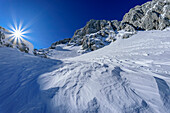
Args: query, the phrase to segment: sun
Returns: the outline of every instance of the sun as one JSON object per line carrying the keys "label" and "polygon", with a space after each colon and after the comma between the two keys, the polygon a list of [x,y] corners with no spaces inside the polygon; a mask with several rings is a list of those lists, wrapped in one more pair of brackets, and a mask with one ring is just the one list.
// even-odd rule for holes
{"label": "sun", "polygon": [[16,30],[14,33],[14,35],[16,38],[20,38],[22,34],[20,30]]}
{"label": "sun", "polygon": [[20,21],[18,25],[16,21],[15,20],[14,25],[9,24],[9,28],[10,28],[8,36],[9,40],[10,41],[14,44],[16,45],[20,45],[25,42],[26,42],[24,38],[28,38],[29,37],[25,35],[29,33],[30,33],[30,29],[29,31],[27,26],[23,26],[23,23],[21,22]]}

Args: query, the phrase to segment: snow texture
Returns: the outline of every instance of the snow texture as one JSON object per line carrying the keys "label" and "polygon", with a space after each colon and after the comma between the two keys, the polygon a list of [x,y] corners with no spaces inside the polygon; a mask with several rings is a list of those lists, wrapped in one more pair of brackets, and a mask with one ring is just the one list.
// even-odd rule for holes
{"label": "snow texture", "polygon": [[[122,39],[123,31],[117,36],[117,40],[109,45],[98,50],[75,57],[70,58],[66,57],[64,60],[66,53],[62,55],[60,60],[56,60],[60,57],[53,57],[53,59],[45,59],[19,52],[18,50],[10,48],[0,48],[0,103],[0,113],[170,113],[170,45],[170,33],[168,29],[161,31],[141,31],[127,39]],[[68,52],[64,49],[59,47],[58,50]]]}

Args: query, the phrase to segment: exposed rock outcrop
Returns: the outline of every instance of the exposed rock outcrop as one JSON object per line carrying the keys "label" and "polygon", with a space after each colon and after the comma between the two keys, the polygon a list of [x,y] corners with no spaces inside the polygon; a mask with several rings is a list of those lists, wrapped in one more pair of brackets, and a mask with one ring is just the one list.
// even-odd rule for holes
{"label": "exposed rock outcrop", "polygon": [[47,58],[47,52],[43,49],[41,49],[37,50],[39,49],[34,49],[34,52],[33,52],[35,56],[38,56],[43,58]]}
{"label": "exposed rock outcrop", "polygon": [[93,19],[88,22],[87,22],[86,26],[78,30],[74,33],[74,35],[71,40],[70,40],[68,45],[82,45],[82,49],[84,50],[91,51],[101,48],[106,45],[108,45],[111,41],[115,41],[114,34],[115,36],[115,30],[117,30],[120,23],[119,21],[115,20],[111,21],[103,20],[95,20]]}
{"label": "exposed rock outcrop", "polygon": [[140,29],[147,30],[160,30],[164,29],[169,26],[170,26],[170,1],[168,0],[155,0],[148,2],[140,6],[139,5],[131,9],[130,10],[129,12],[124,15],[126,16],[124,16],[119,29],[123,29],[130,25],[134,27],[137,30],[142,30]]}
{"label": "exposed rock outcrop", "polygon": [[0,31],[0,46],[1,46],[5,43],[4,38],[5,40],[5,37],[4,33]]}
{"label": "exposed rock outcrop", "polygon": [[58,42],[53,43],[50,47],[50,49],[55,49],[56,46],[60,44],[68,44],[71,39],[72,38],[65,38],[65,39],[57,41]]}

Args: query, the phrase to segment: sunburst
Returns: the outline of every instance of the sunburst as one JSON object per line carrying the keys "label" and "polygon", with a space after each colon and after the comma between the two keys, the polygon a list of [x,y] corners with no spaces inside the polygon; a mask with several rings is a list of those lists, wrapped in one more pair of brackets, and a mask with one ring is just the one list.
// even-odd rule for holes
{"label": "sunburst", "polygon": [[27,41],[23,38],[27,38],[29,37],[25,35],[29,33],[30,33],[30,29],[29,31],[27,26],[23,26],[23,23],[21,22],[20,21],[18,25],[17,22],[14,22],[14,25],[9,24],[9,28],[10,28],[8,36],[9,40],[10,41],[14,44],[17,45],[15,44],[20,45],[25,42]]}

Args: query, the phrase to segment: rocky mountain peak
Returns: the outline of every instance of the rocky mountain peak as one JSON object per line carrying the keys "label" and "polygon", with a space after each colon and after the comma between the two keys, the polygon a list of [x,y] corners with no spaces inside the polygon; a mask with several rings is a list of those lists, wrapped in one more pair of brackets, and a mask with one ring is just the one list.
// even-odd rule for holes
{"label": "rocky mountain peak", "polygon": [[[52,44],[50,48],[48,49],[54,49],[60,44],[65,44],[68,46],[81,46],[81,50],[79,50],[83,53],[96,50],[105,46],[116,40],[118,37],[125,39],[130,37],[135,34],[139,30],[162,30],[169,26],[170,26],[170,0],[154,0],[147,2],[142,5],[138,5],[133,8],[130,9],[128,13],[125,14],[122,21],[114,20],[98,20],[92,19],[86,23],[86,24],[83,28],[76,30],[72,38],[70,38],[58,41]],[[46,56],[46,53],[42,50],[40,51],[35,51],[36,55]],[[120,31],[124,31],[123,33]]]}
{"label": "rocky mountain peak", "polygon": [[168,0],[152,0],[154,1],[150,1],[140,6],[139,5],[131,9],[130,10],[129,12],[124,15],[126,16],[124,16],[120,26],[120,29],[123,29],[127,26],[125,25],[130,25],[134,27],[137,31],[139,29],[148,30],[160,30],[164,29],[169,26],[170,26],[170,1]]}
{"label": "rocky mountain peak", "polygon": [[110,42],[115,40],[113,36],[116,33],[113,31],[117,30],[120,23],[119,21],[115,20],[110,21],[108,20],[97,20],[91,19],[84,27],[80,29],[75,32],[73,37],[72,38],[69,42],[69,45],[82,45],[82,49],[86,51],[92,51],[100,48],[110,43]]}
{"label": "rocky mountain peak", "polygon": [[[120,30],[125,30],[123,31],[128,32],[121,37],[124,38],[128,38],[134,34],[135,34],[137,30],[162,30],[169,26],[170,26],[170,1],[168,0],[152,0],[142,5],[138,5],[135,7],[129,10],[129,12],[125,14],[122,21],[121,22],[116,20],[99,20],[91,19],[83,28],[76,30],[76,31],[71,39],[67,40],[67,45],[82,46],[82,49],[86,52],[95,50],[103,47],[111,42],[116,40],[116,38],[115,38]],[[50,46],[54,49],[58,42]]]}

